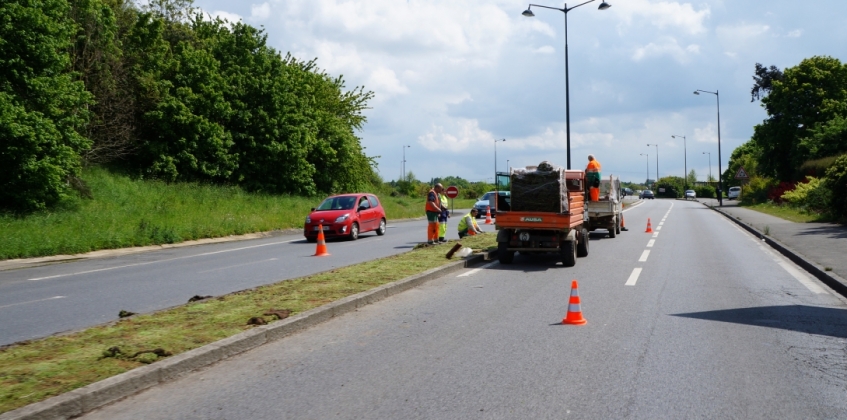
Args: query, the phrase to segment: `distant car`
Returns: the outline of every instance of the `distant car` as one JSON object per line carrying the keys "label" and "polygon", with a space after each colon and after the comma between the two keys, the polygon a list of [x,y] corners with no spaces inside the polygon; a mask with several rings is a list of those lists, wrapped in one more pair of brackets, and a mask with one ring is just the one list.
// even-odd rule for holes
{"label": "distant car", "polygon": [[694,190],[686,190],[685,193],[685,197],[686,199],[691,198],[693,199],[696,198],[696,194]]}
{"label": "distant car", "polygon": [[[477,211],[477,218],[485,217],[487,209],[488,209],[490,205],[491,212],[491,216],[496,218],[494,210],[495,206],[491,200],[497,192],[492,191],[486,193],[475,203],[474,207]],[[510,198],[510,191],[500,191],[499,194]]]}
{"label": "distant car", "polygon": [[741,194],[741,187],[737,186],[733,187],[730,187],[728,191],[727,198],[729,200],[735,199],[739,199]]}
{"label": "distant car", "polygon": [[377,235],[384,235],[386,231],[386,220],[385,211],[376,195],[365,193],[357,193],[332,196],[327,198],[306,217],[304,227],[304,235],[309,242],[316,242],[320,225],[326,238],[335,237],[345,237],[351,240],[356,240],[362,232],[375,231]]}
{"label": "distant car", "polygon": [[638,198],[645,199],[654,199],[654,193],[650,190],[644,190],[640,195],[640,197]]}
{"label": "distant car", "polygon": [[623,189],[622,187],[622,194],[624,197],[627,196],[632,196],[634,193],[632,189],[624,187]]}

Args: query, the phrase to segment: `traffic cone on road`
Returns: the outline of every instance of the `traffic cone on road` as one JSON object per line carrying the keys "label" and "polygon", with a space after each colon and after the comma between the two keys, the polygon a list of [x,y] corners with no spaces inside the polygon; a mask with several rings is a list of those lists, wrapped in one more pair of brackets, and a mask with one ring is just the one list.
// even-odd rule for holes
{"label": "traffic cone on road", "polygon": [[327,256],[332,255],[328,253],[327,248],[325,243],[325,239],[322,227],[322,225],[319,225],[316,252],[313,256],[319,256],[317,257]]}
{"label": "traffic cone on road", "polygon": [[647,227],[645,233],[651,233],[653,232],[651,224],[650,218],[648,218]]}
{"label": "traffic cone on road", "polygon": [[622,212],[621,214],[621,231],[628,231],[628,228],[625,227],[624,218],[624,216]]}
{"label": "traffic cone on road", "polygon": [[581,310],[580,300],[578,292],[578,284],[576,280],[573,280],[571,293],[569,301],[568,311],[565,318],[563,319],[562,324],[579,325],[583,325],[588,322],[583,318]]}
{"label": "traffic cone on road", "polygon": [[493,224],[490,211],[490,206],[488,206],[486,212],[486,217],[485,224]]}

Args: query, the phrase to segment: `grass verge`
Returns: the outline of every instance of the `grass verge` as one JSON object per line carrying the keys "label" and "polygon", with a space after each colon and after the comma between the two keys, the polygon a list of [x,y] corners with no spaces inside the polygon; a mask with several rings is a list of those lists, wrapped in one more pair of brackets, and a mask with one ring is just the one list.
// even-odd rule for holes
{"label": "grass verge", "polygon": [[820,214],[812,213],[785,205],[781,205],[770,203],[759,203],[761,204],[748,205],[744,205],[744,207],[787,220],[793,222],[799,223],[822,222],[829,222],[828,218]]}
{"label": "grass verge", "polygon": [[[247,193],[240,188],[187,183],[169,184],[163,182],[136,180],[98,168],[87,168],[82,176],[90,188],[93,198],[70,200],[57,210],[20,217],[0,214],[0,259],[24,258],[64,254],[73,254],[99,250],[182,242],[182,241],[285,229],[302,228],[304,220],[311,208],[317,206],[323,197],[308,198]],[[389,220],[423,217],[424,198],[394,197],[382,195],[381,200]],[[476,200],[455,200],[454,208],[470,208]]]}
{"label": "grass verge", "polygon": [[[449,263],[445,256],[455,241],[442,246],[424,247],[402,254],[341,268],[330,271],[192,303],[168,310],[123,319],[109,325],[93,327],[76,333],[19,343],[0,350],[0,413],[5,412],[73,390],[157,360],[159,356],[152,353],[130,356],[146,350],[161,349],[175,355],[236,334],[251,328],[246,322],[253,317],[261,317],[270,323],[275,317],[262,315],[272,309],[288,310],[295,314]],[[461,240],[463,245],[478,250],[496,249],[496,234],[484,234]],[[121,353],[108,351],[117,346]]]}

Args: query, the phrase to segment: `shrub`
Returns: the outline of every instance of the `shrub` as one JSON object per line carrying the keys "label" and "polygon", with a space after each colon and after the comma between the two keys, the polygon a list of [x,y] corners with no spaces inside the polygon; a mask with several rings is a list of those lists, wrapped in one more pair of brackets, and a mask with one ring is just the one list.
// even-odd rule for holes
{"label": "shrub", "polygon": [[793,190],[783,193],[781,199],[792,207],[804,209],[812,211],[824,211],[828,208],[829,195],[829,191],[826,187],[823,179],[812,177],[807,177],[805,181],[797,184]]}
{"label": "shrub", "polygon": [[698,198],[716,198],[716,191],[714,187],[710,186],[700,186],[693,188]]}
{"label": "shrub", "polygon": [[769,178],[758,176],[753,176],[750,180],[748,184],[742,187],[742,204],[756,204],[768,202],[768,192],[776,185],[775,181]]}
{"label": "shrub", "polygon": [[838,157],[827,171],[826,174],[825,184],[831,195],[829,202],[829,208],[834,216],[839,219],[843,220],[847,219],[847,155]]}
{"label": "shrub", "polygon": [[783,201],[782,197],[784,194],[794,190],[796,187],[796,182],[785,182],[783,181],[772,187],[768,191],[767,195],[767,199],[775,203],[782,203]]}

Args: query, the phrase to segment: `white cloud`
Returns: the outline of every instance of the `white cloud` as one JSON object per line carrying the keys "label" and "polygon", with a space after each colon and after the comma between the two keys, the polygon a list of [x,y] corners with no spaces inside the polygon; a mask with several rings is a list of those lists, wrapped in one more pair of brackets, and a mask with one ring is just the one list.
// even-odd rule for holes
{"label": "white cloud", "polygon": [[717,35],[727,42],[746,42],[752,38],[756,38],[769,32],[770,28],[768,25],[760,24],[749,24],[743,23],[738,25],[728,26],[721,26],[716,29]]}
{"label": "white cloud", "polygon": [[215,11],[207,14],[213,18],[219,18],[229,22],[230,23],[236,23],[242,20],[241,16],[237,14],[224,11]]}
{"label": "white cloud", "polygon": [[534,50],[533,52],[535,53],[542,54],[551,54],[555,53],[555,49],[551,46],[547,45]]}
{"label": "white cloud", "polygon": [[614,3],[613,7],[609,10],[613,11],[623,20],[626,25],[631,25],[637,22],[646,22],[661,29],[672,28],[691,34],[698,34],[706,32],[704,21],[712,14],[707,4],[697,11],[690,3],[670,2],[662,1],[658,2],[647,0],[628,0]]}
{"label": "white cloud", "polygon": [[461,152],[493,143],[495,137],[489,132],[479,128],[479,122],[474,119],[457,119],[450,124],[452,133],[446,132],[443,126],[439,126],[433,125],[429,131],[418,138],[418,143],[428,150],[435,151]]}
{"label": "white cloud", "polygon": [[684,63],[688,61],[691,55],[697,54],[701,51],[699,45],[695,44],[691,44],[685,47],[678,44],[677,39],[665,37],[659,40],[658,43],[650,43],[645,46],[637,47],[632,56],[633,61],[640,61],[646,58],[652,58],[667,55],[671,56],[679,62]]}
{"label": "white cloud", "polygon": [[254,4],[251,7],[251,16],[253,20],[265,20],[270,17],[271,13],[271,8],[269,3],[266,2],[258,5]]}
{"label": "white cloud", "polygon": [[717,132],[715,123],[709,123],[706,127],[702,128],[695,128],[694,133],[693,139],[697,142],[706,143],[717,143]]}
{"label": "white cloud", "polygon": [[409,92],[408,88],[399,81],[394,71],[385,67],[379,67],[372,72],[367,83],[368,88],[377,93],[381,93],[383,97],[377,97],[378,100],[383,100],[389,97],[400,94],[405,94]]}
{"label": "white cloud", "polygon": [[789,32],[787,35],[787,37],[792,38],[798,38],[802,36],[803,32],[803,30],[801,30],[797,29],[799,30],[794,30]]}

